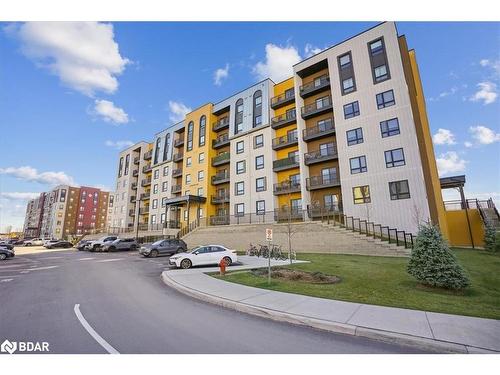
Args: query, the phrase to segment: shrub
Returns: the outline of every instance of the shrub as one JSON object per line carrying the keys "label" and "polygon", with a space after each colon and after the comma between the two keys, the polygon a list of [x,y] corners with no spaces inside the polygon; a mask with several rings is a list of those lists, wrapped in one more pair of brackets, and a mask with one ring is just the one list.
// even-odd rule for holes
{"label": "shrub", "polygon": [[466,273],[458,263],[456,258],[449,248],[439,229],[431,224],[428,223],[421,226],[417,235],[414,248],[412,250],[408,266],[408,272],[420,282],[427,285],[451,289],[461,289],[467,287],[470,283]]}
{"label": "shrub", "polygon": [[488,223],[485,225],[484,244],[485,250],[491,252],[495,252],[499,250],[500,246],[500,239],[497,235],[495,227]]}

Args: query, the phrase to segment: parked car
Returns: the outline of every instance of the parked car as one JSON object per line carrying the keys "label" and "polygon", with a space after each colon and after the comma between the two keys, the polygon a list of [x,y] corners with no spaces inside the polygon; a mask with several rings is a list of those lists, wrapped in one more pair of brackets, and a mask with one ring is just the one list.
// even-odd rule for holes
{"label": "parked car", "polygon": [[61,241],[62,240],[51,239],[53,240],[45,240],[43,246],[46,247]]}
{"label": "parked car", "polygon": [[75,246],[75,248],[79,250],[80,251],[85,250],[85,245],[89,243],[91,241],[87,240],[82,240],[78,242]]}
{"label": "parked car", "polygon": [[151,244],[146,244],[142,246],[139,251],[142,256],[146,257],[156,257],[159,255],[171,255],[177,253],[183,252],[187,250],[187,246],[184,241],[180,239],[173,238],[171,239],[165,239],[157,241]]}
{"label": "parked car", "polygon": [[101,251],[106,252],[110,252],[120,250],[131,250],[135,251],[137,249],[138,245],[135,239],[133,238],[126,238],[124,239],[117,239],[112,242],[107,242],[101,247]]}
{"label": "parked car", "polygon": [[24,246],[42,246],[43,244],[43,239],[39,238],[36,238],[32,239],[24,241]]}
{"label": "parked car", "polygon": [[13,244],[9,243],[9,241],[7,241],[3,240],[5,241],[0,241],[0,246],[3,247],[4,247],[10,250],[13,250],[14,246]]}
{"label": "parked car", "polygon": [[13,244],[16,246],[24,245],[25,240],[16,240]]}
{"label": "parked car", "polygon": [[15,253],[13,249],[9,249],[6,247],[2,245],[0,245],[0,261],[10,258],[13,258],[15,255]]}
{"label": "parked car", "polygon": [[117,236],[104,236],[106,237],[101,237],[100,239],[92,241],[89,241],[85,246],[85,250],[88,250],[92,252],[96,251],[100,251],[100,249],[105,243],[110,242],[111,242],[117,239]]}
{"label": "parked car", "polygon": [[53,242],[49,243],[46,245],[44,246],[48,249],[61,248],[72,248],[73,246],[73,244],[71,242],[67,241],[58,241],[54,243]]}
{"label": "parked car", "polygon": [[218,265],[223,259],[228,267],[230,264],[237,262],[237,255],[235,250],[231,250],[221,245],[206,245],[204,246],[198,246],[192,249],[191,251],[177,254],[170,257],[169,261],[169,265],[185,269],[195,266],[202,265]]}

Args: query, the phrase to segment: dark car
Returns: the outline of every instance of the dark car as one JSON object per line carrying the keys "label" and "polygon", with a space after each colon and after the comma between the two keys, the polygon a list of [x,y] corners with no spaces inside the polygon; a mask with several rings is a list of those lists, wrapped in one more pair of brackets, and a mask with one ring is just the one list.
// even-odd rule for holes
{"label": "dark car", "polygon": [[0,245],[0,261],[7,259],[7,258],[11,258],[15,256],[14,250],[11,250],[2,245]]}
{"label": "dark car", "polygon": [[13,250],[14,246],[13,244],[9,243],[9,241],[0,241],[0,246],[4,247],[10,250]]}
{"label": "dark car", "polygon": [[59,241],[57,242],[48,244],[46,247],[47,249],[62,248],[72,248],[73,246],[73,244],[71,242],[67,241]]}
{"label": "dark car", "polygon": [[159,255],[170,255],[186,251],[187,247],[186,243],[180,239],[173,238],[171,239],[166,239],[157,241],[151,244],[144,244],[140,249],[139,253],[145,257],[156,257]]}
{"label": "dark car", "polygon": [[86,250],[85,249],[85,245],[91,241],[88,240],[83,240],[79,241],[75,247],[77,249],[80,251]]}

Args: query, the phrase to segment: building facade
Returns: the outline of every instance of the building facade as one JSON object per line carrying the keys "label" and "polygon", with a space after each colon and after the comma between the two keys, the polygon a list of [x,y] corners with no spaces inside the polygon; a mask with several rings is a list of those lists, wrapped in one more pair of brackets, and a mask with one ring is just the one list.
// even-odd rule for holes
{"label": "building facade", "polygon": [[[169,127],[155,136],[151,143],[141,142],[120,153],[115,202],[112,225],[125,230],[157,230],[186,228],[193,223],[211,225],[289,220],[313,220],[327,213],[341,212],[352,217],[415,233],[419,222],[431,220],[447,232],[444,211],[423,94],[414,50],[408,50],[404,36],[399,36],[394,22],[386,22],[335,45],[293,66],[293,76],[279,83],[267,79],[243,90],[215,104],[208,103],[187,114],[182,122]],[[134,179],[125,174],[128,154],[129,160],[139,157]],[[131,199],[140,200],[135,206]]]}

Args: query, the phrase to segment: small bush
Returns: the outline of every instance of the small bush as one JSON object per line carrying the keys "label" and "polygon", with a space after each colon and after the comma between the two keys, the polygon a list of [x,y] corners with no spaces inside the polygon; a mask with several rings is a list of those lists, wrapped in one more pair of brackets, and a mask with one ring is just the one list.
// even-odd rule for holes
{"label": "small bush", "polygon": [[456,258],[450,250],[448,245],[438,228],[429,223],[420,227],[416,239],[414,249],[413,247],[408,265],[408,272],[420,282],[427,285],[450,289],[461,289],[471,285],[465,272],[458,263]]}
{"label": "small bush", "polygon": [[492,252],[496,252],[500,250],[500,233],[497,234],[495,227],[488,223],[485,227],[484,242],[484,246],[486,251]]}

